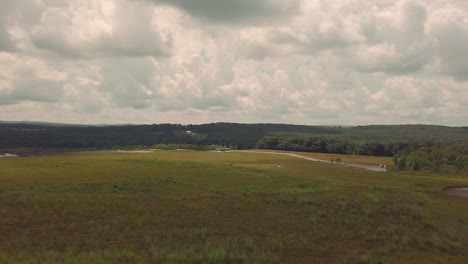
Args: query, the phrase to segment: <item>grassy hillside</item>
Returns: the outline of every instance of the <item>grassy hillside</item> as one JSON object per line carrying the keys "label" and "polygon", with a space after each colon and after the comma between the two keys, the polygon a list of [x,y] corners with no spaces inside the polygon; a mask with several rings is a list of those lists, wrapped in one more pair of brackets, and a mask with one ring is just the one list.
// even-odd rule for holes
{"label": "grassy hillside", "polygon": [[[128,153],[94,152],[0,160],[0,263],[291,263],[464,263],[468,257],[468,203],[465,199],[444,194],[444,189],[450,186],[468,186],[468,178],[417,172],[398,172],[378,173],[336,165],[312,162],[286,156],[239,153],[189,152],[160,151],[152,153]],[[384,158],[341,156],[343,160],[347,159],[370,164],[380,163]]]}

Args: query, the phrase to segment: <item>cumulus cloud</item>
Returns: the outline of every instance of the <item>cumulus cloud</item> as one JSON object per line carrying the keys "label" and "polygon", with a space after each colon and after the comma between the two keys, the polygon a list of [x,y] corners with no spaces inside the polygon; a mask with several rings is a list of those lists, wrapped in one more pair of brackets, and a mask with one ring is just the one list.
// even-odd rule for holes
{"label": "cumulus cloud", "polygon": [[150,59],[137,60],[133,59],[126,59],[117,61],[113,60],[105,63],[101,69],[102,80],[99,87],[102,93],[108,95],[113,103],[118,107],[129,107],[139,109],[149,107],[153,102],[153,96],[156,85],[152,77],[155,72],[155,63]]}
{"label": "cumulus cloud", "polygon": [[464,51],[466,46],[468,45],[468,23],[467,19],[468,15],[468,8],[461,8],[461,5],[451,5],[442,9],[436,10],[432,18],[429,23],[429,32],[433,35],[436,40],[436,47],[437,61],[439,69],[442,73],[451,75],[460,80],[468,81],[468,54]]}
{"label": "cumulus cloud", "polygon": [[152,2],[157,5],[163,5],[172,6],[182,10],[195,17],[208,22],[242,24],[254,24],[268,22],[273,22],[278,23],[278,20],[286,18],[292,15],[298,11],[300,2],[297,0],[285,0],[281,1],[271,0],[259,0],[255,1],[245,0],[238,0],[234,1],[228,0],[201,0],[197,1],[187,0],[146,0]]}
{"label": "cumulus cloud", "polygon": [[468,109],[468,56],[464,50],[468,43],[468,5],[466,1],[448,0],[421,1],[293,0],[230,1],[226,0],[63,0],[19,0],[0,3],[0,119],[98,123],[146,123],[169,122],[194,123],[220,121],[319,124],[422,123],[437,123],[451,125],[465,125]]}
{"label": "cumulus cloud", "polygon": [[49,8],[42,13],[39,23],[32,28],[32,41],[39,48],[55,52],[61,55],[93,57],[100,56],[113,57],[126,56],[130,57],[137,56],[166,56],[170,54],[171,40],[170,32],[159,31],[151,7],[140,3],[121,0],[115,1],[97,1],[87,0],[85,1],[70,1],[65,5]]}
{"label": "cumulus cloud", "polygon": [[33,77],[28,79],[17,80],[13,82],[10,91],[3,91],[0,95],[0,104],[13,104],[24,101],[49,102],[57,102],[60,98],[62,94],[63,83],[57,81],[51,80],[47,80]]}
{"label": "cumulus cloud", "polygon": [[0,56],[0,104],[13,104],[25,101],[48,102],[56,102],[60,100],[63,94],[64,88],[64,82],[66,77],[64,73],[51,69],[47,64],[40,60],[26,58],[22,56],[6,55],[8,56]]}
{"label": "cumulus cloud", "polygon": [[7,51],[11,51],[14,49],[14,45],[11,40],[9,33],[4,29],[6,28],[0,28],[0,50]]}

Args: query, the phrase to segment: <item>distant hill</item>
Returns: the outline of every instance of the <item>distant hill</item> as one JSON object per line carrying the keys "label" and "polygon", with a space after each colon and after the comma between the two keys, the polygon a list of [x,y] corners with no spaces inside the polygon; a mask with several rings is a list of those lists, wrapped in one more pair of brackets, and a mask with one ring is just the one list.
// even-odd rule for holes
{"label": "distant hill", "polygon": [[387,140],[410,141],[414,141],[418,142],[427,141],[433,142],[438,141],[447,143],[452,142],[468,142],[468,127],[451,127],[432,125],[422,125],[419,124],[415,125],[379,125],[359,126],[353,127],[346,133],[346,137],[355,139],[376,140]]}
{"label": "distant hill", "polygon": [[251,124],[229,123],[216,123],[197,125],[163,124],[145,125],[117,125],[109,126],[65,124],[34,122],[0,122],[0,148],[28,147],[41,148],[106,148],[119,146],[138,145],[148,146],[163,143],[235,145],[241,148],[254,148],[259,140],[267,136],[283,136],[292,137],[315,136],[335,137],[347,139],[367,141],[435,142],[468,144],[468,127],[452,127],[429,125],[377,125],[348,127],[332,126],[315,126],[280,124]]}
{"label": "distant hill", "polygon": [[89,125],[77,124],[58,123],[50,122],[46,122],[26,121],[1,121],[0,119],[0,125],[11,125],[15,126],[20,125],[42,126],[53,126],[57,127],[72,126],[87,126]]}

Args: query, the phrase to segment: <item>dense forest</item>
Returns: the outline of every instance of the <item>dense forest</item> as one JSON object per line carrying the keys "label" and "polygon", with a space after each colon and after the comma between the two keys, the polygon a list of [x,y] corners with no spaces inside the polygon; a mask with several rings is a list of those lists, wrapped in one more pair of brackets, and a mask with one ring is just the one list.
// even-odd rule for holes
{"label": "dense forest", "polygon": [[277,133],[282,134],[307,134],[339,134],[339,130],[335,128],[324,127],[266,124],[253,124],[213,123],[214,124],[194,125],[166,124],[148,125],[104,126],[68,126],[36,124],[0,124],[0,148],[24,147],[39,148],[112,148],[120,146],[151,146],[157,144],[188,144],[211,145],[234,145],[241,149],[254,148],[259,140],[265,136]]}

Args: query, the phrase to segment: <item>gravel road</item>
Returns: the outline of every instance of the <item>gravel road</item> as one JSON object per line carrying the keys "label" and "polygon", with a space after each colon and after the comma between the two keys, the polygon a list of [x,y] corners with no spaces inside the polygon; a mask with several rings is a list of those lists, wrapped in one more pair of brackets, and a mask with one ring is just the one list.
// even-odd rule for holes
{"label": "gravel road", "polygon": [[384,172],[386,171],[386,169],[376,165],[369,165],[353,163],[343,162],[332,162],[328,160],[322,160],[309,157],[291,153],[268,152],[266,151],[258,151],[238,150],[230,151],[231,152],[236,152],[255,153],[264,154],[281,155],[285,155],[299,158],[317,162],[330,163],[346,166],[352,167],[369,170],[373,171]]}

